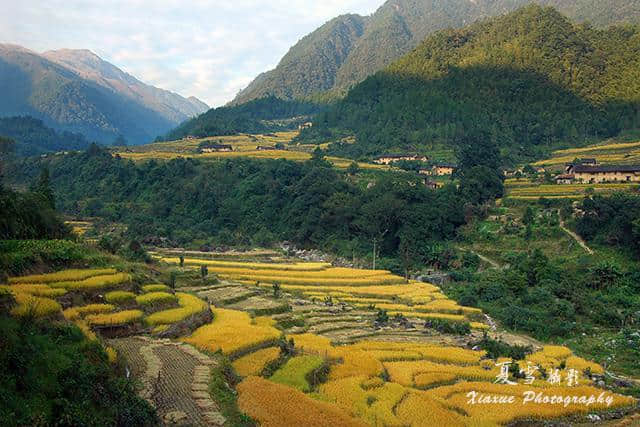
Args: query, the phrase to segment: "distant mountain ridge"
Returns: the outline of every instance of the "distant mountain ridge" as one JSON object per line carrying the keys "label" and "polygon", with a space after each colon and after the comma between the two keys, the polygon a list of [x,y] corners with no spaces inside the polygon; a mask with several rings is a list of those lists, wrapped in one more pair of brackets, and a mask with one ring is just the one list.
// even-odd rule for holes
{"label": "distant mountain ridge", "polygon": [[302,39],[290,49],[275,69],[261,74],[231,102],[235,104],[270,95],[286,99],[305,97],[327,91],[342,92],[380,70],[413,49],[425,38],[436,31],[451,27],[460,28],[480,19],[506,14],[530,3],[556,7],[561,13],[579,22],[588,21],[599,27],[622,23],[634,23],[640,20],[640,2],[633,0],[612,0],[608,1],[592,0],[388,0],[372,16],[346,15],[333,19]]}
{"label": "distant mountain ridge", "polygon": [[136,144],[147,142],[171,129],[185,120],[207,110],[209,106],[194,98],[186,99],[177,94],[147,85],[90,52],[85,50],[69,50],[53,51],[40,54],[20,46],[5,44],[0,44],[0,101],[0,117],[22,116],[27,115],[43,121],[45,125],[58,130],[81,133],[88,139],[109,144],[121,135],[130,143]]}
{"label": "distant mountain ridge", "polygon": [[105,61],[89,50],[62,49],[62,50],[47,51],[41,55],[56,63],[73,71],[81,77],[138,100],[143,104],[159,112],[166,118],[174,122],[179,122],[208,110],[208,105],[194,97],[185,98],[175,93],[148,85],[144,83],[110,63]]}

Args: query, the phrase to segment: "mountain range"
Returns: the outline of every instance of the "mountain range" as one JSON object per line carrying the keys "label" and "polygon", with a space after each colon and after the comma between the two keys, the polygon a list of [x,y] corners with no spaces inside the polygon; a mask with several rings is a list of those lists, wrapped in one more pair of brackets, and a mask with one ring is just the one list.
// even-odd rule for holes
{"label": "mountain range", "polygon": [[135,144],[148,142],[184,121],[207,110],[209,106],[195,98],[185,98],[177,94],[145,84],[89,51],[64,49],[40,54],[16,45],[0,44],[0,101],[0,117],[21,116],[27,115],[42,121],[45,125],[61,131],[80,133],[89,139],[108,144],[121,136],[129,143]]}
{"label": "mountain range", "polygon": [[446,28],[460,28],[479,20],[505,14],[531,3],[555,7],[563,14],[578,22],[589,22],[598,28],[614,24],[639,22],[640,14],[640,3],[634,0],[394,0],[388,0],[372,16],[344,15],[333,19],[299,41],[281,60],[275,69],[261,74],[232,100],[233,105],[270,95],[286,99],[314,96],[328,92],[328,98],[335,98],[345,94],[348,89],[412,50],[430,34]]}
{"label": "mountain range", "polygon": [[[531,5],[506,15],[485,20],[461,29],[442,30],[425,39],[416,49],[351,89],[345,97],[314,118],[314,126],[302,132],[300,139],[310,142],[336,141],[331,150],[336,154],[357,158],[396,150],[433,151],[435,147],[457,149],[459,138],[474,133],[494,142],[509,163],[536,158],[557,147],[582,145],[587,142],[617,135],[620,131],[640,128],[640,27],[627,25],[599,29],[574,23],[553,8]],[[356,135],[356,144],[340,143],[344,136]]]}

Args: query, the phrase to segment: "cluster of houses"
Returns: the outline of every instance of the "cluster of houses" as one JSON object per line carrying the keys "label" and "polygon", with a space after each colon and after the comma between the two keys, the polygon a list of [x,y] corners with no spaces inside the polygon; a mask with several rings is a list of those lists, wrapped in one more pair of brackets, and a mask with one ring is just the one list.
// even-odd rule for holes
{"label": "cluster of houses", "polygon": [[[234,151],[233,147],[232,145],[222,144],[210,142],[203,142],[198,148],[200,153],[230,152]],[[277,150],[278,148],[274,146],[257,146],[256,149],[258,151],[268,151]]]}
{"label": "cluster of houses", "polygon": [[199,145],[199,152],[202,153],[226,152],[232,152],[234,148],[230,145],[210,142],[204,142]]}
{"label": "cluster of houses", "polygon": [[556,176],[555,180],[557,184],[588,183],[591,184],[599,183],[618,182],[640,182],[640,165],[599,165],[596,158],[588,158],[584,159],[579,159],[572,163],[566,165],[564,174]]}
{"label": "cluster of houses", "polygon": [[430,159],[426,156],[414,154],[388,154],[384,155],[378,157],[374,159],[374,163],[382,165],[389,165],[397,162],[404,161],[415,161],[426,162]]}

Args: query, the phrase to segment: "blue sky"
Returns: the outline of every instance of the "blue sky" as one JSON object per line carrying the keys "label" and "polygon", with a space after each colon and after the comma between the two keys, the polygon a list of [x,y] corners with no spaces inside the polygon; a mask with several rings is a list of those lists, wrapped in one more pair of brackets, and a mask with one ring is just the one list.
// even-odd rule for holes
{"label": "blue sky", "polygon": [[268,1],[248,0],[51,0],[0,0],[0,42],[18,44],[38,52],[61,48],[78,48],[89,49],[105,59],[147,83],[188,96],[194,95],[213,106],[219,106],[229,101],[259,73],[271,69],[296,41],[333,17],[345,13],[371,14],[384,0],[272,0]]}

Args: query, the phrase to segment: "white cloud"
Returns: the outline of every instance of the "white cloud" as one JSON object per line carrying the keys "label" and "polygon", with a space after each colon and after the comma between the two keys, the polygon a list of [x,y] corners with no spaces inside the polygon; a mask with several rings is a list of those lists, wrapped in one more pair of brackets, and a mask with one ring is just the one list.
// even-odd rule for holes
{"label": "white cloud", "polygon": [[268,1],[250,0],[85,0],[48,0],[44,2],[33,0],[0,0],[0,42],[19,44],[36,51],[64,48],[79,48],[90,49],[103,58],[147,83],[188,96],[197,96],[213,106],[219,106],[229,101],[258,74],[275,66],[279,60],[295,42],[331,18],[344,13],[371,14],[384,0],[272,0]]}

